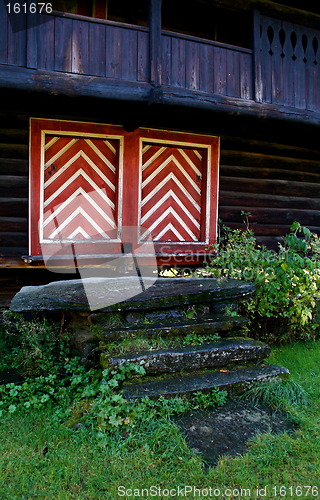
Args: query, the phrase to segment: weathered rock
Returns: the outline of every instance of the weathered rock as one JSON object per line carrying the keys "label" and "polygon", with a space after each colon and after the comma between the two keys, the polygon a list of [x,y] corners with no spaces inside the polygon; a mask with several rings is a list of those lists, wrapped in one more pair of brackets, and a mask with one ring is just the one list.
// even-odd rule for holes
{"label": "weathered rock", "polygon": [[226,335],[231,336],[236,331],[238,336],[246,334],[242,331],[248,320],[242,317],[216,316],[210,315],[199,319],[182,321],[178,319],[169,323],[168,320],[154,324],[140,324],[135,326],[129,325],[122,325],[118,327],[113,327],[102,328],[99,337],[105,340],[118,340],[133,337],[143,337],[150,338],[158,336],[165,337],[181,337],[190,334],[205,335],[218,334],[222,336]]}
{"label": "weathered rock", "polygon": [[240,394],[255,384],[263,382],[271,382],[281,378],[288,378],[289,372],[286,368],[275,365],[264,365],[259,367],[241,368],[225,371],[206,371],[202,373],[176,376],[168,376],[165,378],[142,381],[138,383],[126,383],[123,388],[122,395],[128,399],[147,397],[156,398],[162,395],[168,397],[172,397],[178,395],[183,395],[190,396],[197,391],[208,392],[215,387],[227,390],[230,393]]}
{"label": "weathered rock", "polygon": [[[132,277],[118,278],[88,278],[84,280],[70,280],[53,282],[46,285],[24,287],[16,294],[11,303],[10,308],[14,312],[71,310],[90,311],[90,306],[88,302],[86,292],[90,297],[90,303],[94,303],[94,308],[103,311],[142,311],[168,309],[177,306],[200,304],[209,304],[227,300],[232,302],[240,300],[252,294],[254,290],[253,284],[235,280],[220,280],[212,278],[160,278],[151,286],[144,291],[130,298],[123,301],[123,297],[137,291],[137,279]],[[146,288],[150,279],[153,283],[153,278],[144,278]]]}
{"label": "weathered rock", "polygon": [[167,373],[175,373],[181,371],[193,371],[205,368],[227,367],[229,364],[237,362],[242,363],[260,361],[270,354],[271,350],[266,344],[252,339],[244,339],[230,338],[219,341],[198,346],[190,346],[181,348],[151,351],[147,351],[104,358],[110,368],[115,368],[129,362],[143,366],[148,374]]}

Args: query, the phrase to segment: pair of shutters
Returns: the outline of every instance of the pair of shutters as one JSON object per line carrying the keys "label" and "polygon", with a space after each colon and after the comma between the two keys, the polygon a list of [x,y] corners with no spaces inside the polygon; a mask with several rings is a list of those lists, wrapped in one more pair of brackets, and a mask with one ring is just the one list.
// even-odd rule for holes
{"label": "pair of shutters", "polygon": [[126,132],[122,127],[80,122],[68,122],[52,120],[31,119],[30,206],[31,229],[30,240],[30,255],[38,255],[60,253],[63,258],[64,248],[71,244],[77,244],[77,252],[84,256],[101,256],[119,253],[123,242],[130,242],[137,253],[142,244],[145,254],[148,242],[153,242],[159,262],[191,262],[195,256],[201,257],[209,243],[215,242],[218,181],[218,139],[215,137],[146,129],[138,129],[133,132]]}

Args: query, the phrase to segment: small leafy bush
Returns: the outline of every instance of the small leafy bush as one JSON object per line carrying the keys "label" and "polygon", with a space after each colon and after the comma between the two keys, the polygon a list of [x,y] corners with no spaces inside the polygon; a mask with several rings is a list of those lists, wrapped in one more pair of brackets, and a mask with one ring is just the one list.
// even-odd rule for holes
{"label": "small leafy bush", "polygon": [[225,228],[219,242],[214,247],[215,255],[206,270],[218,278],[230,278],[254,282],[256,288],[256,292],[253,297],[241,304],[241,312],[250,318],[250,335],[274,343],[281,343],[300,339],[303,340],[316,338],[318,332],[316,303],[319,298],[320,268],[319,262],[320,248],[320,241],[318,236],[305,227],[301,226],[299,222],[293,222],[289,234],[284,237],[278,252],[259,246],[256,241],[254,234],[247,223],[245,230]]}
{"label": "small leafy bush", "polygon": [[23,375],[29,377],[44,375],[50,372],[55,372],[59,364],[63,363],[65,358],[70,356],[70,339],[67,331],[60,329],[59,323],[52,322],[44,318],[36,318],[30,321],[25,319],[23,315],[4,311],[1,316],[0,329],[0,341],[2,353],[2,358],[0,364],[0,369],[5,369],[8,367],[17,369]]}

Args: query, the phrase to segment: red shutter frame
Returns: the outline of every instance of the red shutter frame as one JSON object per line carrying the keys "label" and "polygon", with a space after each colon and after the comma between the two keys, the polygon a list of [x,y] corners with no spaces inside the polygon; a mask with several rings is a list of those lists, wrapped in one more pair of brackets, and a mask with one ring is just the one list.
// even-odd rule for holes
{"label": "red shutter frame", "polygon": [[[110,255],[121,252],[121,242],[132,242],[134,250],[140,246],[141,219],[146,218],[150,227],[155,226],[154,230],[160,234],[160,240],[154,242],[159,264],[193,264],[201,261],[209,245],[216,241],[217,231],[219,142],[218,137],[140,128],[132,132],[126,132],[122,126],[32,118],[30,122],[30,226],[29,231],[30,237],[29,254],[40,259],[44,248],[50,253],[55,243],[41,241],[44,213],[43,203],[45,198],[44,169],[45,158],[44,142],[46,134],[57,135],[52,139],[59,141],[61,137],[85,138],[82,142],[100,144],[98,138],[119,140],[119,164],[116,174],[117,218],[116,223],[121,233],[117,240],[108,241],[88,240],[80,244],[83,254],[93,256]],[[154,199],[159,201],[157,207],[150,211],[151,217],[145,210],[145,191],[142,181],[149,182],[144,172],[142,147],[146,145],[167,155],[166,162],[155,165],[150,178],[154,180]],[[157,188],[157,174],[164,184]],[[61,178],[65,175],[67,166],[57,166],[64,169]],[[174,195],[168,194],[169,185]],[[190,242],[184,237],[190,233]],[[165,241],[166,236],[173,241]],[[187,198],[190,193],[190,204]],[[158,228],[156,223],[161,219]]]}

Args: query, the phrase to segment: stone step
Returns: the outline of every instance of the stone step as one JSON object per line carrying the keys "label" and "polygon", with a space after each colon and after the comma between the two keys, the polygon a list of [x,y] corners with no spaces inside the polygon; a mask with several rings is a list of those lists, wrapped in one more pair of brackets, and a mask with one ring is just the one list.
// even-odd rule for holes
{"label": "stone step", "polygon": [[283,367],[275,365],[262,365],[255,367],[235,368],[231,370],[224,370],[206,371],[201,373],[171,376],[164,378],[143,381],[139,383],[125,383],[122,392],[123,396],[129,399],[140,398],[145,397],[156,398],[160,396],[171,397],[182,395],[190,396],[197,391],[207,392],[216,387],[223,389],[232,394],[240,394],[255,384],[274,381],[280,378],[287,378],[289,375],[289,370]]}
{"label": "stone step", "polygon": [[40,311],[80,311],[90,313],[91,310],[97,310],[101,312],[122,311],[143,311],[159,309],[169,309],[173,307],[200,304],[205,305],[223,301],[236,302],[249,296],[254,292],[255,288],[253,284],[242,281],[210,278],[160,278],[156,279],[147,277],[143,279],[143,286],[137,276],[124,276],[115,278],[85,278],[81,280],[71,280],[52,282],[46,285],[23,287],[15,296],[11,302],[10,309],[15,312]]}
{"label": "stone step", "polygon": [[230,336],[236,331],[238,336],[245,336],[243,329],[248,322],[248,319],[238,316],[206,315],[201,318],[185,320],[177,319],[173,321],[162,321],[158,323],[132,325],[110,328],[102,327],[101,330],[100,340],[119,340],[125,338],[136,337],[140,336],[150,338],[158,336],[165,337],[174,337],[185,336],[189,334],[205,335],[218,334],[222,336],[226,335]]}
{"label": "stone step", "polygon": [[249,362],[256,363],[260,361],[270,354],[271,350],[266,344],[252,339],[234,338],[228,338],[220,341],[194,346],[181,347],[172,349],[145,351],[117,356],[104,357],[105,364],[111,368],[116,368],[128,362],[138,364],[144,367],[147,374],[174,373],[181,371],[193,371],[205,368],[212,368],[225,367],[232,363],[238,363],[243,364]]}

